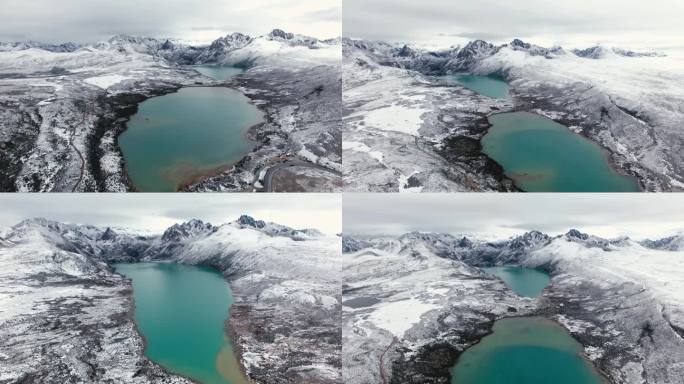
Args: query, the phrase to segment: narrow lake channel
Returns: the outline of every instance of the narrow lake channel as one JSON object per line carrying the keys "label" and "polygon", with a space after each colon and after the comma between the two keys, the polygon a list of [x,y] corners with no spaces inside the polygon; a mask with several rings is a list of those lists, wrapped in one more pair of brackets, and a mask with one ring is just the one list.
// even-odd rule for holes
{"label": "narrow lake channel", "polygon": [[542,294],[543,289],[550,283],[550,278],[548,274],[542,271],[535,269],[516,266],[499,266],[495,267],[487,267],[482,269],[487,272],[495,275],[502,279],[513,291],[519,295],[529,297],[537,297]]}
{"label": "narrow lake channel", "polygon": [[133,292],[135,303],[135,321],[146,342],[145,355],[169,371],[189,378],[204,384],[246,384],[247,382],[240,369],[229,339],[225,332],[224,323],[229,317],[230,306],[233,302],[230,288],[221,274],[207,268],[185,265],[162,263],[123,263],[115,265],[116,271],[131,279],[133,283]]}
{"label": "narrow lake channel", "polygon": [[467,74],[455,74],[441,77],[449,83],[456,83],[475,92],[488,97],[496,99],[506,99],[510,98],[509,91],[510,87],[506,82],[499,78],[492,76],[486,76]]}

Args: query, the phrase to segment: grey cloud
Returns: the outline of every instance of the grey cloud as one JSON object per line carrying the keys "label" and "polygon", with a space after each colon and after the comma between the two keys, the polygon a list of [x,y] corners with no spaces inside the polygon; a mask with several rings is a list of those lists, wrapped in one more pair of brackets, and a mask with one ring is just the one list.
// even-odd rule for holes
{"label": "grey cloud", "polygon": [[[204,30],[199,28],[216,26],[216,37],[229,32],[242,32],[252,35],[261,35],[276,27],[287,28],[291,20],[305,17],[311,25],[315,21],[327,21],[340,22],[339,6],[312,13],[309,9],[320,7],[314,0],[297,1],[293,0],[269,1],[234,0],[230,1],[200,0],[189,1],[183,0],[102,1],[80,0],[62,0],[58,2],[51,0],[5,0],[11,5],[3,5],[0,15],[0,41],[35,40],[53,43],[69,41],[86,42],[105,40],[115,34],[126,34],[161,38],[168,37],[189,38]],[[318,31],[303,22],[297,26],[302,29],[291,31],[318,36]],[[333,16],[337,8],[337,20]],[[314,20],[319,16],[324,20]]]}
{"label": "grey cloud", "polygon": [[26,218],[41,217],[59,221],[102,226],[119,226],[150,230],[157,232],[176,222],[197,218],[217,224],[233,220],[242,214],[248,214],[258,218],[300,228],[305,227],[317,228],[329,233],[337,233],[341,231],[341,201],[338,195],[331,194],[253,195],[230,194],[23,194],[0,194],[0,210],[3,214],[0,218],[0,226],[9,227]]}
{"label": "grey cloud", "polygon": [[306,22],[334,21],[339,20],[341,16],[340,8],[335,7],[323,9],[316,11],[310,12],[296,18],[297,21]]}
{"label": "grey cloud", "polygon": [[438,34],[438,36],[449,37],[459,37],[474,40],[478,40],[476,39],[491,41],[508,39],[509,35],[505,34],[498,33],[478,32],[462,32],[464,33],[443,34],[445,33]]}
{"label": "grey cloud", "polygon": [[601,235],[612,236],[625,234],[637,237],[662,236],[684,229],[684,195],[645,194],[455,194],[383,195],[347,194],[344,199],[344,233],[361,235],[396,235],[410,231],[420,231],[458,233],[473,233],[498,237],[530,230],[539,230],[551,233],[564,232],[571,228],[577,228]]}
{"label": "grey cloud", "polygon": [[382,40],[426,42],[438,35],[468,38],[483,38],[488,36],[490,40],[507,41],[516,37],[536,39],[561,40],[589,34],[595,40],[626,38],[627,33],[645,33],[655,40],[660,36],[681,35],[684,31],[678,15],[684,12],[684,4],[677,0],[664,0],[657,6],[647,2],[608,0],[598,3],[592,0],[578,0],[571,2],[555,2],[540,0],[520,0],[515,2],[502,0],[469,0],[456,2],[445,0],[428,0],[417,2],[386,0],[345,0],[343,10],[344,35],[352,37]]}

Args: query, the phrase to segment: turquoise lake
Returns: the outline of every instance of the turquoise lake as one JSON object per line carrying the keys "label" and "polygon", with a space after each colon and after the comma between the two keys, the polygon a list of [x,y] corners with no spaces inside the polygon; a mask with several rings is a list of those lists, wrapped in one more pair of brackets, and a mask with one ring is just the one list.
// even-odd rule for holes
{"label": "turquoise lake", "polygon": [[225,66],[205,65],[198,65],[190,67],[204,75],[208,76],[217,80],[226,80],[236,75],[243,73],[245,69],[234,67]]}
{"label": "turquoise lake", "polygon": [[634,178],[617,173],[609,163],[606,153],[595,143],[571,131],[566,127],[547,118],[527,112],[499,113],[488,118],[492,125],[481,141],[483,147],[482,151],[502,166],[506,175],[515,181],[516,185],[523,190],[533,192],[632,192],[640,190]]}
{"label": "turquoise lake", "polygon": [[247,384],[240,370],[229,340],[224,331],[224,322],[229,318],[229,310],[233,301],[230,288],[220,273],[202,267],[163,263],[122,263],[115,266],[116,271],[131,279],[133,284],[133,294],[135,302],[135,320],[139,330],[146,340],[145,355],[169,371],[192,379],[203,384]]}
{"label": "turquoise lake", "polygon": [[118,141],[125,161],[127,174],[137,190],[148,192],[173,192],[185,185],[223,171],[246,155],[255,145],[245,136],[250,127],[263,121],[263,114],[242,94],[234,90],[221,87],[182,87],[178,92],[148,99],[140,104],[137,112],[127,124],[127,129],[119,137]]}
{"label": "turquoise lake", "polygon": [[518,317],[499,320],[494,323],[493,333],[485,337],[478,343],[464,351],[459,357],[455,366],[452,370],[452,384],[600,384],[604,382],[602,377],[589,361],[582,357],[582,346],[561,326],[547,319],[535,317]]}
{"label": "turquoise lake", "polygon": [[465,74],[456,74],[443,77],[449,82],[455,82],[471,90],[488,97],[498,99],[504,99],[509,98],[509,85],[503,80],[493,76],[488,76]]}
{"label": "turquoise lake", "polygon": [[540,296],[543,290],[550,283],[550,276],[546,273],[536,269],[517,266],[498,266],[496,267],[487,267],[482,269],[487,272],[495,275],[502,279],[513,291],[519,295],[529,297],[536,297]]}

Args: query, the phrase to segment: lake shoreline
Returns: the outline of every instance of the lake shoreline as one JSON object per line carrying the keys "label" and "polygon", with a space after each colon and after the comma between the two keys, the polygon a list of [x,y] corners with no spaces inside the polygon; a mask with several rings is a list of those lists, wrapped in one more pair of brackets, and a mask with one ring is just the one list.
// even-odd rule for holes
{"label": "lake shoreline", "polygon": [[[483,151],[482,141],[493,125],[489,119],[492,116],[509,113],[526,112],[548,119],[567,128],[570,133],[574,133],[596,145],[602,152],[611,171],[618,175],[628,177],[633,179],[639,192],[645,191],[644,184],[639,173],[631,170],[618,161],[615,154],[587,133],[586,129],[576,132],[568,128],[575,124],[567,119],[547,116],[537,111],[544,111],[543,100],[535,100],[534,105],[519,99],[510,85],[510,80],[506,75],[498,74],[494,75],[482,75],[505,81],[509,86],[508,97],[513,103],[513,107],[509,110],[501,110],[489,114],[485,116],[486,125],[476,121],[468,131],[475,136],[479,144],[478,152],[493,165],[487,167],[488,171],[495,177],[502,181],[506,180],[513,184],[513,191],[528,192],[512,178],[506,175],[503,166]],[[469,139],[469,136],[450,136],[441,141],[446,148],[450,141]],[[462,87],[477,94],[477,91],[457,81],[451,82],[441,80],[448,86],[455,86]],[[456,76],[473,75],[465,72],[438,76],[433,77]],[[492,96],[482,95],[488,98]]]}
{"label": "lake shoreline", "polygon": [[[494,329],[497,322],[499,322],[514,319],[522,320],[527,319],[532,322],[539,321],[546,322],[550,326],[557,327],[559,331],[564,332],[566,336],[580,347],[582,348],[577,355],[582,363],[586,364],[591,370],[600,380],[600,384],[609,384],[605,375],[589,358],[584,351],[584,347],[577,338],[574,337],[567,328],[557,321],[546,317],[533,314],[528,314],[521,316],[509,316],[498,319],[491,323],[491,327],[488,334],[483,336],[460,352],[450,372],[451,373],[457,368],[461,357],[469,350],[477,345],[479,345],[488,337],[494,337],[497,333]],[[449,381],[453,380],[453,377],[449,377]]]}
{"label": "lake shoreline", "polygon": [[[118,263],[113,263],[109,265],[114,273],[122,277],[129,285],[126,290],[129,307],[127,314],[128,319],[134,326],[136,331],[143,341],[143,348],[142,355],[153,364],[168,374],[181,377],[193,383],[200,384],[201,382],[181,373],[174,372],[158,363],[151,358],[147,354],[149,343],[147,338],[140,329],[136,316],[137,305],[134,294],[133,279],[117,269],[116,264],[170,264],[182,266],[198,268],[217,275],[225,284],[232,293],[232,288],[229,279],[224,276],[219,269],[213,266],[201,264],[197,265],[173,263],[174,262],[155,261],[149,262],[136,260],[138,261]],[[245,370],[237,353],[238,346],[232,342],[236,335],[229,331],[226,327],[231,317],[234,306],[233,302],[227,309],[229,315],[222,320],[221,328],[224,339],[228,341],[228,347],[233,354],[239,373],[231,377],[224,374],[219,367],[219,359],[227,346],[224,345],[218,353],[216,357],[216,369],[223,378],[235,384],[249,383]]]}
{"label": "lake shoreline", "polygon": [[[646,186],[643,179],[644,175],[627,166],[618,160],[618,155],[605,146],[598,140],[590,134],[590,130],[581,122],[572,120],[564,113],[556,113],[557,109],[545,98],[538,97],[533,99],[515,92],[515,88],[512,86],[509,92],[511,98],[514,102],[514,108],[510,112],[526,112],[535,114],[551,120],[566,127],[569,131],[578,135],[592,142],[604,152],[611,169],[620,175],[630,177],[634,179],[640,192],[646,191]],[[500,73],[500,77],[510,85],[514,79],[509,75]],[[580,128],[579,132],[573,131],[569,127],[576,126]],[[492,115],[504,113],[504,111],[491,114]]]}
{"label": "lake shoreline", "polygon": [[[403,378],[411,377],[417,375],[431,378],[435,382],[450,383],[452,379],[451,371],[458,363],[460,357],[465,351],[481,342],[484,338],[493,334],[494,323],[500,320],[514,318],[527,318],[540,317],[552,322],[565,330],[571,338],[584,347],[586,345],[563,325],[542,309],[538,309],[532,312],[521,315],[514,315],[491,319],[485,323],[480,324],[469,332],[449,336],[454,340],[442,340],[423,345],[410,359],[395,359],[392,363],[392,378],[390,382],[394,384],[404,383]],[[579,355],[594,368],[608,384],[608,377],[601,366],[599,361],[593,361],[583,352]],[[456,347],[453,343],[461,344],[463,348]],[[429,364],[425,363],[430,360]]]}
{"label": "lake shoreline", "polygon": [[[509,307],[508,312],[499,316],[492,313],[477,313],[482,317],[486,317],[487,321],[473,321],[469,330],[454,334],[452,333],[421,346],[418,351],[412,351],[410,357],[405,358],[402,351],[394,360],[392,366],[392,378],[391,383],[396,384],[404,383],[404,379],[416,376],[427,378],[436,383],[450,383],[452,379],[452,370],[458,362],[461,355],[470,348],[480,343],[482,339],[494,333],[494,325],[496,321],[512,318],[531,318],[538,317],[554,323],[565,330],[569,336],[583,347],[593,344],[579,337],[558,320],[558,315],[548,304],[548,300],[543,293],[539,297],[530,298],[536,303],[533,309],[527,310],[520,308]],[[600,360],[591,360],[582,349],[580,356],[589,363],[604,380],[606,384],[610,383]],[[552,277],[554,273],[553,269],[541,268],[533,268]],[[494,274],[499,279],[503,281],[509,291],[515,292],[511,286],[498,275]],[[483,269],[494,265],[489,264],[485,266],[478,266],[484,273],[493,274]],[[550,280],[542,292],[553,285]],[[517,263],[506,266],[521,267]],[[517,296],[522,297],[518,292]]]}
{"label": "lake shoreline", "polygon": [[[513,116],[514,114],[525,113],[540,119],[563,126],[563,131],[580,139],[592,144],[592,148],[595,148],[600,151],[602,157],[605,162],[609,172],[612,174],[630,179],[633,183],[636,189],[634,192],[638,192],[642,191],[642,185],[636,176],[625,172],[620,168],[618,164],[612,160],[613,156],[609,150],[590,138],[580,132],[573,131],[568,125],[556,119],[544,115],[534,110],[519,109],[517,108],[513,111],[505,111],[493,113],[487,116],[489,126],[486,133],[480,139],[481,147],[484,148],[483,141],[488,134],[492,133],[491,129],[493,125],[491,118],[497,116],[505,116],[503,115]],[[515,179],[511,178],[516,186],[521,190],[525,192],[525,189],[517,183]],[[606,192],[631,192],[633,191],[624,191],[612,190]],[[541,190],[536,192],[555,192],[553,191]],[[554,191],[557,192],[567,192],[565,191]],[[570,193],[575,191],[566,191]]]}
{"label": "lake shoreline", "polygon": [[[200,177],[193,177],[190,181],[183,182],[178,186],[177,191],[183,191],[190,186],[217,175],[222,174],[233,167],[238,170],[241,162],[248,156],[257,149],[260,143],[257,136],[253,134],[254,130],[266,122],[267,113],[241,91],[222,82],[213,82],[209,83],[198,83],[191,85],[177,85],[167,88],[157,88],[148,94],[130,93],[120,94],[113,97],[111,104],[114,110],[114,118],[100,118],[97,124],[98,132],[92,139],[92,143],[99,143],[107,129],[114,131],[114,148],[121,159],[121,168],[123,172],[123,179],[129,192],[140,192],[131,179],[128,170],[128,164],[119,145],[119,137],[128,130],[128,124],[131,118],[138,112],[140,104],[152,98],[176,93],[185,88],[200,88],[205,87],[228,88],[248,98],[249,103],[258,109],[263,115],[263,121],[252,125],[245,129],[245,137],[253,144],[252,149],[239,159],[214,168],[208,173],[202,171]],[[91,158],[91,164],[99,164],[99,159],[104,155],[98,145],[90,145],[89,157]],[[93,173],[100,190],[104,190],[104,180],[98,171]],[[224,169],[217,170],[220,167]]]}
{"label": "lake shoreline", "polygon": [[186,376],[171,371],[149,358],[145,353],[148,347],[148,341],[147,339],[140,329],[136,320],[135,319],[136,303],[133,294],[133,289],[132,279],[116,271],[116,270],[112,265],[108,265],[113,269],[113,273],[120,275],[129,285],[126,289],[126,296],[128,303],[127,317],[128,321],[132,323],[135,331],[141,339],[143,344],[143,349],[141,353],[141,356],[146,359],[152,364],[162,371],[170,375],[181,377],[195,384],[201,384]]}

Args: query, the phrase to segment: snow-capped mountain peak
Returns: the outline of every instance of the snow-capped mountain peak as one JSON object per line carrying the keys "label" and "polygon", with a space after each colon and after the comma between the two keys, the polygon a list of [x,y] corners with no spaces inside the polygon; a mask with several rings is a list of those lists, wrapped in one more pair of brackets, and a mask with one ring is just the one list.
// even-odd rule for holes
{"label": "snow-capped mountain peak", "polygon": [[192,219],[188,221],[180,224],[175,224],[167,229],[162,235],[162,241],[169,242],[173,241],[175,242],[208,235],[215,232],[217,228],[211,224],[198,219]]}
{"label": "snow-capped mountain peak", "polygon": [[267,225],[266,224],[263,220],[257,220],[250,216],[246,215],[241,215],[237,220],[236,222],[241,225],[243,226],[247,226],[255,228],[263,228]]}
{"label": "snow-capped mountain peak", "polygon": [[242,229],[247,228],[256,230],[269,236],[274,236],[287,237],[295,240],[300,241],[322,236],[322,233],[314,229],[296,229],[280,224],[254,219],[253,217],[246,215],[242,215],[234,222],[227,224]]}
{"label": "snow-capped mountain peak", "polygon": [[273,39],[289,40],[293,39],[295,35],[293,33],[289,33],[277,28],[276,28],[266,35],[270,38]]}

